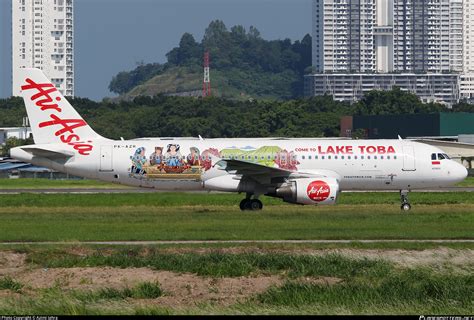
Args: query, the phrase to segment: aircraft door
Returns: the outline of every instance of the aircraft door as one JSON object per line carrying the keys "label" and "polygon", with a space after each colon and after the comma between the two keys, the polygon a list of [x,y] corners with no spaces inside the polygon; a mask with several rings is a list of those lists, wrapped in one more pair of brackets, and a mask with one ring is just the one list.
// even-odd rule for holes
{"label": "aircraft door", "polygon": [[112,147],[111,145],[109,146],[101,146],[100,165],[100,171],[104,172],[105,171],[113,171],[113,156]]}
{"label": "aircraft door", "polygon": [[415,171],[416,169],[415,162],[414,147],[412,146],[404,146],[403,149],[403,171]]}

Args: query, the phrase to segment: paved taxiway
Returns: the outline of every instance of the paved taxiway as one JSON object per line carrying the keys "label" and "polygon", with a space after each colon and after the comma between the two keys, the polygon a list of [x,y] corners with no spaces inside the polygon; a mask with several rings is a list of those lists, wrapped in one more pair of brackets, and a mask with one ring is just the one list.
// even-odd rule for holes
{"label": "paved taxiway", "polygon": [[176,241],[82,241],[60,242],[7,242],[0,242],[0,245],[79,245],[114,245],[119,246],[142,245],[174,245],[199,244],[203,245],[210,244],[338,244],[361,243],[474,243],[474,239],[373,239],[351,240],[327,240],[321,239],[319,240],[198,240]]}
{"label": "paved taxiway", "polygon": [[[135,193],[142,193],[165,192],[183,192],[179,190],[171,191],[163,191],[154,189],[146,188],[126,188],[122,189],[114,188],[96,188],[98,189],[90,188],[46,188],[44,189],[0,189],[0,194],[17,194],[24,193],[47,194],[92,194],[99,193],[112,194]],[[447,187],[447,188],[428,190],[416,190],[413,192],[474,192],[474,187]],[[190,191],[193,193],[199,192],[208,193],[209,191],[204,190],[202,191]],[[349,192],[372,192],[370,191],[346,191]],[[380,192],[396,192],[394,191],[377,191]],[[211,192],[214,193],[219,193],[217,192]]]}

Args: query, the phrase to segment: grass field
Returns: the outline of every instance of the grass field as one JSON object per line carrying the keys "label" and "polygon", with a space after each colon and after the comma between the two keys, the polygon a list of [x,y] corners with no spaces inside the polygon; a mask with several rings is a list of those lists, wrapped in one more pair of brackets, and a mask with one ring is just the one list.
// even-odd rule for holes
{"label": "grass field", "polygon": [[[94,180],[61,180],[39,179],[22,178],[20,179],[0,179],[0,190],[3,189],[7,190],[16,189],[40,189],[49,188],[53,189],[58,188],[86,188],[84,189],[93,188],[128,188],[126,186],[115,184]],[[455,186],[461,187],[474,187],[474,177],[469,177]]]}
{"label": "grass field", "polygon": [[[290,253],[257,251],[243,251],[233,248],[234,253],[215,250],[196,252],[160,249],[151,247],[118,249],[108,248],[71,247],[67,249],[25,249],[10,253],[6,260],[14,261],[18,270],[0,278],[0,313],[5,314],[470,314],[474,307],[474,261],[466,263],[461,266],[450,263],[463,254],[456,251],[433,251],[433,261],[409,265],[402,264],[383,259],[349,256],[345,253],[317,252]],[[422,252],[419,256],[421,261],[426,254]],[[16,262],[20,256],[24,259],[21,263]]]}
{"label": "grass field", "polygon": [[[285,204],[277,199],[262,198],[266,207],[260,212],[241,212],[237,205],[242,196],[230,194],[185,193],[75,194],[24,194],[0,195],[0,241],[65,241],[64,245],[18,244],[1,244],[0,249],[0,314],[22,315],[27,314],[136,314],[140,315],[191,314],[471,314],[474,309],[474,243],[405,243],[402,239],[474,239],[474,195],[468,192],[414,193],[409,194],[414,209],[408,214],[400,211],[398,193],[342,193],[337,206],[307,207]],[[350,239],[355,242],[343,244],[272,244],[266,243],[230,244],[182,244],[113,246],[109,245],[88,245],[77,241],[156,240],[217,240]],[[401,239],[393,243],[359,243],[357,239]]]}
{"label": "grass field", "polygon": [[58,180],[42,179],[22,178],[20,179],[0,179],[0,190],[25,189],[47,189],[70,188],[88,189],[95,188],[93,189],[124,188],[128,188],[125,186],[94,180]]}
{"label": "grass field", "polygon": [[0,241],[84,241],[145,240],[247,240],[306,239],[471,239],[474,234],[474,198],[471,193],[415,193],[411,195],[413,209],[408,215],[399,210],[399,202],[397,193],[345,193],[340,198],[340,205],[325,207],[306,207],[294,205],[285,205],[277,199],[264,199],[266,207],[262,212],[241,212],[236,205],[242,196],[229,194],[200,194],[155,193],[151,194],[34,194],[0,195]]}

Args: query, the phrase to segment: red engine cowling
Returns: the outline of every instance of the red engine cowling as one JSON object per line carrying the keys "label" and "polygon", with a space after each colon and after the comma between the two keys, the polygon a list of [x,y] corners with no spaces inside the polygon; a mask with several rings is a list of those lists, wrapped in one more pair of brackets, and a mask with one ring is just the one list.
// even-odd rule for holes
{"label": "red engine cowling", "polygon": [[339,183],[335,178],[327,177],[322,178],[311,178],[297,179],[289,182],[283,185],[276,190],[276,196],[282,198],[285,202],[308,205],[330,205],[335,204],[339,193]]}

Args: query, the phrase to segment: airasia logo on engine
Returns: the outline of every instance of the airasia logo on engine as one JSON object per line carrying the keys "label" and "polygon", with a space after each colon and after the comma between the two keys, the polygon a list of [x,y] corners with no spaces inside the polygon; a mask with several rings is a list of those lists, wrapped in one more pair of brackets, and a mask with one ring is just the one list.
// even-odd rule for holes
{"label": "airasia logo on engine", "polygon": [[326,182],[319,180],[310,183],[307,188],[307,194],[310,199],[317,202],[321,202],[327,199],[330,195],[330,191],[331,191],[329,186]]}

